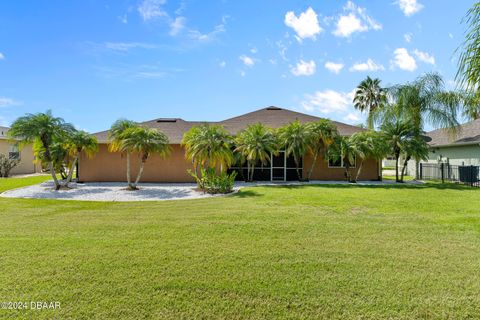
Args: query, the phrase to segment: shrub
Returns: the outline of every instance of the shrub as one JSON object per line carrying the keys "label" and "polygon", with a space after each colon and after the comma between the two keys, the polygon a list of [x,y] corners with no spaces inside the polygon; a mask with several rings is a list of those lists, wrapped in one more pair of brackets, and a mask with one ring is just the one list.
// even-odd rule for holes
{"label": "shrub", "polygon": [[0,177],[8,177],[12,169],[19,164],[20,160],[18,159],[11,159],[7,156],[3,154],[0,154]]}
{"label": "shrub", "polygon": [[222,194],[231,193],[233,190],[234,183],[237,173],[233,172],[230,174],[223,172],[217,175],[215,169],[211,168],[207,169],[201,168],[200,176],[190,170],[188,171],[191,176],[195,178],[198,186],[201,190],[210,194]]}

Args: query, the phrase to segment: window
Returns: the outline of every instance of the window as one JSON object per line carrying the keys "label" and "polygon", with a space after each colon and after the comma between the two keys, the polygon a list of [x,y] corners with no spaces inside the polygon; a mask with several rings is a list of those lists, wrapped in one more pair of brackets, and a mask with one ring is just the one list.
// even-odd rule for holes
{"label": "window", "polygon": [[[331,168],[345,168],[345,163],[344,159],[334,159],[330,158],[328,162],[328,167]],[[355,168],[356,160],[356,158],[354,158],[354,164],[349,167],[351,168]]]}
{"label": "window", "polygon": [[9,149],[9,159],[16,159],[20,160],[20,153],[18,144],[13,144],[15,145],[11,145]]}

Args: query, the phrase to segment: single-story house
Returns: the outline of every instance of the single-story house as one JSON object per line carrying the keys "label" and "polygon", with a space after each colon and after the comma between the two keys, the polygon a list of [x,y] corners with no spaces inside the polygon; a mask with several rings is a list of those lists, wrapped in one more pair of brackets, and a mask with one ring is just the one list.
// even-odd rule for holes
{"label": "single-story house", "polygon": [[10,174],[29,174],[39,172],[39,166],[34,163],[35,158],[31,144],[21,147],[19,143],[14,141],[13,142],[7,137],[8,127],[0,127],[0,153],[12,159],[19,159],[20,161],[18,165],[11,170]]}
{"label": "single-story house", "polygon": [[[173,151],[165,160],[154,154],[146,163],[142,182],[191,182],[195,181],[186,170],[193,169],[192,162],[185,159],[185,151],[180,144],[184,133],[193,126],[208,123],[222,126],[232,134],[236,134],[251,124],[260,122],[271,128],[278,128],[298,119],[302,123],[314,122],[321,119],[317,117],[277,107],[269,107],[218,122],[188,121],[177,118],[161,118],[141,123],[141,125],[160,130],[168,137]],[[82,155],[79,162],[79,179],[86,182],[97,181],[113,182],[126,180],[126,156],[117,152],[113,153],[108,151],[108,131],[104,131],[95,134],[100,144],[98,153],[91,158]],[[281,181],[298,180],[293,157],[286,157],[283,151],[274,157],[270,164],[256,167],[254,179],[258,181],[265,180]],[[344,180],[344,170],[342,161],[324,161],[324,155],[320,155],[314,168],[311,178],[317,180]],[[380,168],[378,161],[369,159],[364,162],[360,180],[378,180],[381,175]],[[358,127],[338,122],[334,122],[340,134],[348,136],[360,131],[365,130]],[[302,175],[306,178],[312,159],[310,155],[306,155],[302,162]],[[134,155],[132,159],[132,178],[136,175],[139,165],[139,157]],[[246,165],[242,168],[234,166],[230,169],[240,171],[239,180],[246,169]]]}
{"label": "single-story house", "polygon": [[[439,129],[426,133],[427,141],[429,145],[429,153],[427,161],[422,161],[422,163],[449,163],[450,165],[469,166],[480,166],[480,119],[478,119],[461,125],[457,134],[453,135],[448,131],[443,129]],[[415,161],[410,161],[408,169],[409,174],[414,175],[415,171]]]}

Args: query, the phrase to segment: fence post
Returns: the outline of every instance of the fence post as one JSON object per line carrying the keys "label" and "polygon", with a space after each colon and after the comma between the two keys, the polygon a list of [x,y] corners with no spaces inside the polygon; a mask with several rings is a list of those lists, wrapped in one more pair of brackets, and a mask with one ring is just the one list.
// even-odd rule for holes
{"label": "fence post", "polygon": [[423,180],[423,165],[424,164],[420,163],[420,171],[419,169],[420,173],[420,180]]}
{"label": "fence post", "polygon": [[472,164],[470,167],[470,183],[473,188],[474,185],[474,167]]}
{"label": "fence post", "polygon": [[442,161],[440,168],[441,172],[441,176],[442,184],[444,183],[444,178],[445,180],[444,173],[444,164]]}

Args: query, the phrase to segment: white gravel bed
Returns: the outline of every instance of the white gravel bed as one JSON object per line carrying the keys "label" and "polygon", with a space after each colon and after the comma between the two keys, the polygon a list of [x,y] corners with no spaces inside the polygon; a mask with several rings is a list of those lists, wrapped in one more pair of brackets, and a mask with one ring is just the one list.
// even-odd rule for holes
{"label": "white gravel bed", "polygon": [[139,190],[133,191],[126,190],[127,183],[90,183],[78,184],[72,183],[69,185],[72,189],[53,190],[53,181],[48,181],[43,183],[26,187],[10,190],[0,194],[1,197],[16,198],[58,199],[63,200],[98,201],[112,201],[116,202],[135,201],[148,201],[169,200],[190,199],[205,198],[217,196],[208,194],[195,190],[197,184],[189,183],[167,184],[168,183],[156,184],[143,183],[138,185]]}
{"label": "white gravel bed", "polygon": [[[212,195],[196,190],[196,184],[192,183],[143,183],[139,184],[139,190],[133,191],[126,190],[127,183],[109,183],[105,182],[95,183],[70,184],[71,189],[63,189],[57,191],[53,189],[53,181],[48,181],[43,183],[16,189],[10,190],[0,194],[1,197],[14,198],[55,199],[66,200],[93,201],[123,202],[130,201],[151,201],[170,200],[193,199],[215,197],[224,195]],[[294,185],[317,184],[350,184],[344,181],[320,181],[298,182],[293,181],[291,182],[263,182],[253,183],[237,182],[234,189],[234,193],[243,187],[258,186]],[[384,185],[395,184],[395,181],[362,181],[352,185]],[[422,183],[413,181],[406,184]]]}

